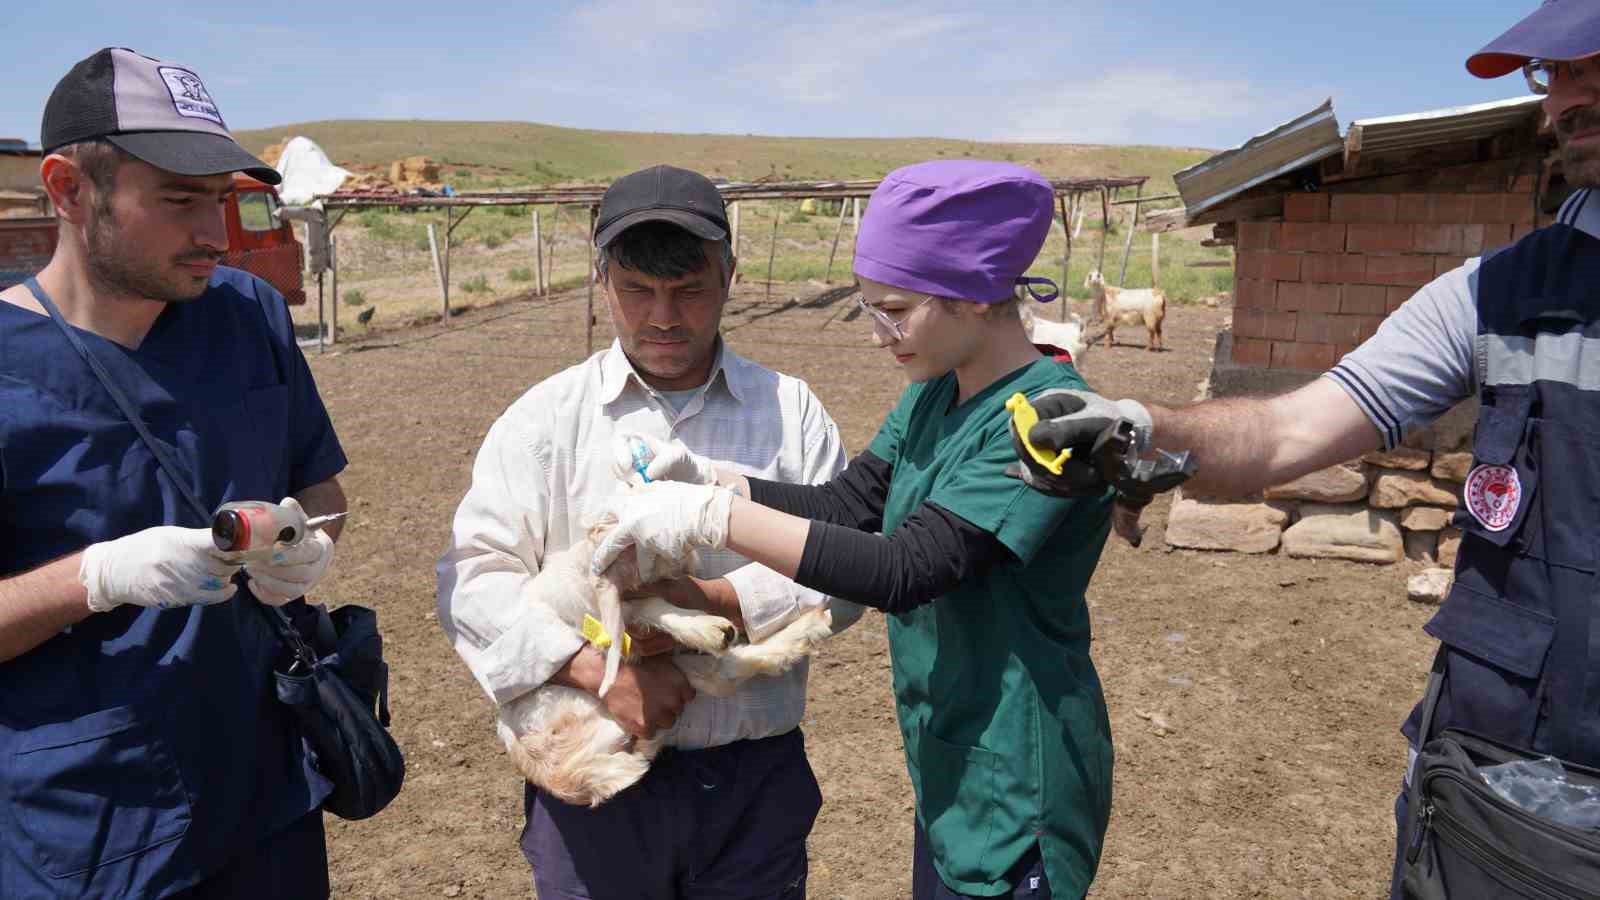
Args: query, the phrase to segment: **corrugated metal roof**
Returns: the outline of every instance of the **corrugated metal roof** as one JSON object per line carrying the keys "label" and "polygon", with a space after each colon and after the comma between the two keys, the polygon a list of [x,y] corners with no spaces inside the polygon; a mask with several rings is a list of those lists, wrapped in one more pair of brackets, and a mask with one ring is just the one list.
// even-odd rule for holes
{"label": "corrugated metal roof", "polygon": [[1344,148],[1330,98],[1311,111],[1247,141],[1237,148],[1223,152],[1175,174],[1174,180],[1189,218],[1263,182],[1341,152]]}
{"label": "corrugated metal roof", "polygon": [[1350,153],[1372,154],[1407,150],[1463,141],[1477,140],[1520,127],[1540,114],[1538,96],[1526,96],[1508,100],[1408,114],[1359,120],[1352,123],[1345,143]]}
{"label": "corrugated metal roof", "polygon": [[1191,221],[1201,213],[1261,183],[1342,152],[1371,155],[1481,139],[1521,127],[1540,114],[1539,97],[1529,96],[1494,102],[1354,121],[1345,137],[1341,140],[1330,99],[1311,111],[1174,175],[1174,181],[1184,201],[1184,222]]}

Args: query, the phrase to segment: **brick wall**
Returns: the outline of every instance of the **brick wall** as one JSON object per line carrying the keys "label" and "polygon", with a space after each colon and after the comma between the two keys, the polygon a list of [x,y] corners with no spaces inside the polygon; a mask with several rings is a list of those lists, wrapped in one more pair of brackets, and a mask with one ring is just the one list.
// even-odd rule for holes
{"label": "brick wall", "polygon": [[0,220],[0,289],[16,284],[43,268],[53,253],[56,243],[58,229],[54,219]]}
{"label": "brick wall", "polygon": [[1325,369],[1374,333],[1380,322],[1421,286],[1469,258],[1512,242],[1534,229],[1533,176],[1521,176],[1511,183],[1512,191],[1484,193],[1297,193],[1285,195],[1283,220],[1238,222],[1233,325],[1233,360],[1237,365],[1278,368]]}

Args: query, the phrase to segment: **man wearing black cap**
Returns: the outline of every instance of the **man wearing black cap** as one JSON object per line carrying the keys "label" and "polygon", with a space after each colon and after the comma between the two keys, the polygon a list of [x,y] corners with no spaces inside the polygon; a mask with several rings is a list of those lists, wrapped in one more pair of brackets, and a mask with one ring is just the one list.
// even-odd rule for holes
{"label": "man wearing black cap", "polygon": [[44,109],[41,178],[61,222],[57,251],[38,277],[0,293],[0,685],[0,897],[325,897],[329,886],[320,805],[330,786],[314,769],[270,680],[278,642],[256,604],[283,605],[309,591],[333,559],[332,537],[317,535],[267,561],[245,563],[223,557],[105,385],[112,382],[158,443],[174,456],[202,503],[289,498],[313,515],[343,511],[344,497],[335,478],[346,462],[293,334],[284,298],[259,278],[217,265],[227,246],[223,204],[237,171],[276,184],[279,175],[234,143],[204,83],[191,69],[121,49],[106,49],[78,63],[58,84]]}
{"label": "man wearing black cap", "polygon": [[[1034,400],[1044,420],[1031,431],[1032,442],[1050,448],[1091,447],[1115,419],[1129,419],[1145,441],[1169,450],[1192,449],[1199,460],[1194,488],[1211,496],[1246,495],[1400,441],[1406,431],[1424,426],[1470,395],[1480,399],[1471,469],[1455,521],[1464,530],[1452,592],[1424,629],[1441,642],[1442,689],[1426,736],[1421,703],[1402,728],[1414,750],[1446,728],[1470,730],[1515,747],[1593,767],[1600,766],[1600,607],[1594,587],[1600,525],[1600,309],[1594,298],[1600,276],[1600,51],[1600,5],[1590,0],[1549,0],[1466,62],[1471,74],[1493,79],[1521,69],[1552,123],[1561,149],[1562,175],[1576,190],[1561,206],[1554,224],[1435,279],[1399,308],[1371,338],[1318,380],[1279,398],[1212,401],[1176,410],[1067,392]],[[1039,489],[1055,493],[1105,490],[1099,473],[1081,464],[1059,477],[1032,466],[1025,477]],[[1410,809],[1404,791],[1396,804],[1400,849],[1416,859],[1427,809]],[[1133,486],[1134,506],[1149,499]]]}
{"label": "man wearing black cap", "polygon": [[[746,474],[787,482],[824,482],[846,464],[837,428],[804,382],[763,368],[731,352],[718,330],[735,266],[721,194],[703,175],[660,165],[620,178],[605,193],[596,225],[597,264],[617,338],[609,348],[533,387],[493,424],[475,461],[471,487],[456,511],[451,547],[437,566],[439,619],[457,651],[494,702],[501,705],[550,683],[599,693],[605,655],[542,606],[522,598],[546,556],[580,540],[631,463],[614,451],[635,441],[652,449],[660,466],[693,459],[682,447]],[[805,664],[780,677],[751,679],[732,698],[697,696],[656,645],[627,663],[602,701],[627,732],[662,739],[667,747],[642,779],[596,808],[569,806],[529,785],[522,845],[540,898],[803,898],[807,871],[805,841],[821,802],[798,727],[804,708]],[[716,610],[758,641],[808,609],[828,603],[836,631],[858,618],[861,609],[798,586],[773,571],[728,553],[704,553],[699,578],[656,586],[679,606]]]}

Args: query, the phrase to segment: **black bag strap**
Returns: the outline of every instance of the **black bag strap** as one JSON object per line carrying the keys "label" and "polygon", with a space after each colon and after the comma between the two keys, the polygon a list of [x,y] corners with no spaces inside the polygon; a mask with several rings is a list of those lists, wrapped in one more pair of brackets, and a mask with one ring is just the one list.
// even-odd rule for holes
{"label": "black bag strap", "polygon": [[[203,527],[209,527],[211,512],[199,499],[191,486],[186,469],[168,449],[154,438],[126,395],[111,376],[100,359],[96,357],[65,319],[49,295],[32,276],[24,284],[35,296],[61,332],[89,367],[179,491],[189,508]],[[309,667],[316,666],[317,655],[293,627],[281,611],[258,602],[257,606],[274,631],[301,663]]]}
{"label": "black bag strap", "polygon": [[1437,704],[1445,676],[1446,646],[1441,643],[1434,658],[1423,702],[1417,741],[1417,751],[1429,740]]}

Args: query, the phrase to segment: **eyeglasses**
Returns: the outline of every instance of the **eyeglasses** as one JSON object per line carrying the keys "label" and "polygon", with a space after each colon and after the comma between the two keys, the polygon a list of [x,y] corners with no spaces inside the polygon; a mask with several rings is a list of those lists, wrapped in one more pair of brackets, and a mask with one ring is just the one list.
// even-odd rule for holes
{"label": "eyeglasses", "polygon": [[855,302],[879,324],[883,326],[896,341],[905,340],[906,332],[900,323],[908,319],[915,310],[930,301],[934,299],[934,295],[928,295],[921,301],[905,309],[901,314],[898,320],[883,310],[866,303],[862,294],[858,290],[854,296]]}
{"label": "eyeglasses", "polygon": [[1574,61],[1554,61],[1538,59],[1530,59],[1522,68],[1525,79],[1531,92],[1536,95],[1548,95],[1552,83],[1556,75],[1560,74],[1564,80],[1581,79],[1593,73],[1596,61],[1592,57]]}

